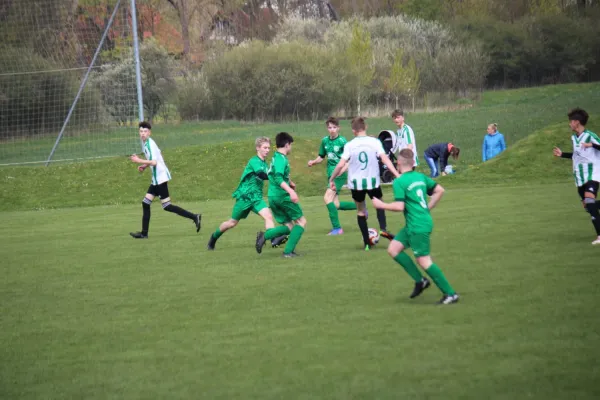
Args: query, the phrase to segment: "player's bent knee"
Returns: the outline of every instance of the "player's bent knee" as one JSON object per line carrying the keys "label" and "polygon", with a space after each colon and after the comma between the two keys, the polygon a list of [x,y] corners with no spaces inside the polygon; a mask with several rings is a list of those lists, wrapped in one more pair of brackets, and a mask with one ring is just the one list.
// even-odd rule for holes
{"label": "player's bent knee", "polygon": [[307,222],[305,217],[301,217],[294,222],[299,225],[303,228],[305,228]]}
{"label": "player's bent knee", "polygon": [[423,269],[427,270],[433,263],[433,262],[430,256],[424,256],[416,258],[417,262]]}

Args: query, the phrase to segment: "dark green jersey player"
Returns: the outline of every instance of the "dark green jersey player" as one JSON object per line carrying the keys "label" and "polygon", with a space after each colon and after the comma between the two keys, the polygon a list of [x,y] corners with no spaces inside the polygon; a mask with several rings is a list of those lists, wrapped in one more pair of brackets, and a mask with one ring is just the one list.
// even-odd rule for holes
{"label": "dark green jersey player", "polygon": [[[440,268],[434,263],[430,255],[430,238],[433,228],[433,222],[430,211],[438,202],[444,193],[444,189],[430,178],[421,173],[412,170],[414,163],[414,153],[409,149],[404,149],[399,152],[398,163],[401,174],[393,183],[394,203],[385,203],[373,197],[373,203],[376,208],[394,211],[403,211],[407,225],[397,234],[388,247],[388,253],[402,266],[415,282],[415,286],[410,298],[414,298],[421,294],[430,285],[430,281],[423,276],[413,261],[404,251],[407,248],[411,247],[418,263],[428,274],[444,295],[438,304],[450,304],[458,302],[459,296],[449,284]],[[430,196],[429,203],[426,196]]]}
{"label": "dark green jersey player", "polygon": [[[295,248],[303,233],[306,225],[306,221],[299,203],[298,196],[295,191],[295,185],[290,178],[290,165],[287,156],[291,151],[293,140],[292,136],[288,133],[284,132],[279,132],[275,138],[277,150],[272,159],[268,174],[269,180],[269,186],[268,193],[269,205],[276,221],[288,227],[291,231],[283,256],[287,258],[298,256],[295,252]],[[259,231],[259,237],[263,233]]]}
{"label": "dark green jersey player", "polygon": [[268,167],[265,160],[270,150],[270,142],[269,138],[263,137],[256,138],[255,144],[257,155],[251,158],[244,169],[237,188],[234,192],[232,197],[236,199],[230,219],[222,223],[210,237],[207,248],[214,251],[217,240],[228,230],[235,227],[241,219],[245,219],[251,211],[261,216],[265,221],[265,233],[260,232],[260,247],[258,235],[256,249],[258,253],[261,253],[265,240],[283,237],[289,233],[289,229],[285,226],[275,227],[272,214],[263,199],[263,191],[264,181],[268,179]]}
{"label": "dark green jersey player", "polygon": [[[322,162],[327,157],[327,177],[328,181],[333,171],[339,162],[347,141],[344,137],[339,135],[339,122],[335,117],[330,117],[325,123],[330,134],[322,139],[317,158],[308,161],[308,166],[311,167]],[[335,235],[344,234],[339,221],[338,210],[356,210],[356,204],[353,202],[340,202],[338,196],[343,185],[347,183],[347,173],[345,172],[338,177],[334,181],[336,187],[335,191],[328,187],[325,192],[324,199],[332,226],[332,229],[328,235]]]}

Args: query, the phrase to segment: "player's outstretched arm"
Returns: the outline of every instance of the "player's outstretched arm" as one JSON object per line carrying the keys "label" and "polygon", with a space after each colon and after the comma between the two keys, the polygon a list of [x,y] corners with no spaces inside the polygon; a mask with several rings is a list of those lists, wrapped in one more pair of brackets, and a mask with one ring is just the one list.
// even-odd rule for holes
{"label": "player's outstretched arm", "polygon": [[440,200],[443,195],[445,191],[445,190],[441,185],[437,184],[434,189],[432,195],[431,193],[430,199],[428,205],[428,209],[430,210],[434,208]]}
{"label": "player's outstretched arm", "polygon": [[384,154],[381,154],[379,157],[382,162],[388,169],[388,170],[392,172],[392,173],[395,177],[399,177],[400,175],[397,170],[393,164],[390,160],[388,156]]}
{"label": "player's outstretched arm", "polygon": [[157,161],[155,160],[146,160],[139,157],[135,154],[133,154],[130,158],[131,161],[135,163],[147,166],[155,166],[157,165]]}
{"label": "player's outstretched arm", "polygon": [[308,161],[308,167],[312,167],[313,165],[321,163],[324,159],[323,157],[319,156],[317,156],[317,158]]}
{"label": "player's outstretched arm", "polygon": [[402,201],[396,201],[392,203],[386,203],[379,199],[374,197],[372,200],[372,205],[377,209],[389,210],[388,211],[400,212],[404,211],[405,205],[406,204]]}
{"label": "player's outstretched arm", "polygon": [[562,151],[560,148],[556,147],[554,147],[553,152],[554,156],[558,157],[571,159],[573,155],[573,153],[562,152]]}

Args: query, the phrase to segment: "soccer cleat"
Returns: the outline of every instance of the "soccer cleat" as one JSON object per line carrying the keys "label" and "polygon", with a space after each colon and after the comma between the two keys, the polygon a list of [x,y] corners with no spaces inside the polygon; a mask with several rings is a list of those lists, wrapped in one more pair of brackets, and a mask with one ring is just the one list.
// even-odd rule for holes
{"label": "soccer cleat", "polygon": [[425,278],[422,278],[421,281],[415,283],[415,285],[413,291],[409,297],[410,299],[414,298],[418,296],[426,289],[431,285],[429,280]]}
{"label": "soccer cleat", "polygon": [[437,304],[443,305],[447,305],[457,303],[459,300],[459,295],[456,293],[452,295],[447,295],[445,294],[442,298]]}
{"label": "soccer cleat", "polygon": [[344,233],[343,229],[341,228],[334,228],[327,234],[330,235],[340,235]]}
{"label": "soccer cleat", "polygon": [[210,250],[214,250],[215,248],[216,243],[217,239],[211,234],[209,241],[207,245],[207,249]]}
{"label": "soccer cleat", "polygon": [[148,235],[141,232],[130,232],[130,234],[133,238],[138,239],[148,239]]}
{"label": "soccer cleat", "polygon": [[300,254],[299,254],[295,252],[290,252],[292,253],[283,253],[282,256],[284,258],[291,258],[300,257]]}
{"label": "soccer cleat", "polygon": [[198,213],[195,217],[194,222],[196,226],[196,232],[198,233],[201,228],[201,215],[199,214]]}
{"label": "soccer cleat", "polygon": [[383,237],[391,241],[392,240],[394,239],[394,236],[386,230],[381,230],[379,233],[381,237]]}
{"label": "soccer cleat", "polygon": [[288,241],[289,237],[288,235],[281,235],[271,240],[271,244],[273,248],[276,248],[284,244]]}
{"label": "soccer cleat", "polygon": [[364,250],[366,251],[370,251],[370,245],[367,244],[367,246],[366,244]]}
{"label": "soccer cleat", "polygon": [[591,243],[593,245],[600,245],[600,235],[598,238]]}
{"label": "soccer cleat", "polygon": [[258,254],[261,254],[266,240],[264,232],[260,231],[257,234],[255,247]]}

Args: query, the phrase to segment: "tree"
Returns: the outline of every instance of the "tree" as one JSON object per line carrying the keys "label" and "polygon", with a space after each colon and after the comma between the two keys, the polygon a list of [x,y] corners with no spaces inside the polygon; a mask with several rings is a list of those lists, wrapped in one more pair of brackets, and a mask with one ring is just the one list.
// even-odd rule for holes
{"label": "tree", "polygon": [[411,100],[413,112],[415,108],[415,100],[420,86],[419,73],[415,60],[411,57],[408,58],[408,62],[406,66],[404,66],[404,51],[400,48],[396,54],[393,64],[391,68],[387,86],[389,92],[395,97],[395,109],[399,108],[398,100],[400,96],[406,96]]}
{"label": "tree", "polygon": [[357,112],[359,116],[361,112],[361,104],[362,96],[367,90],[373,81],[375,69],[373,63],[373,57],[370,33],[357,21],[352,25],[352,37],[346,52],[349,68],[352,72],[356,80],[355,85],[357,104]]}

